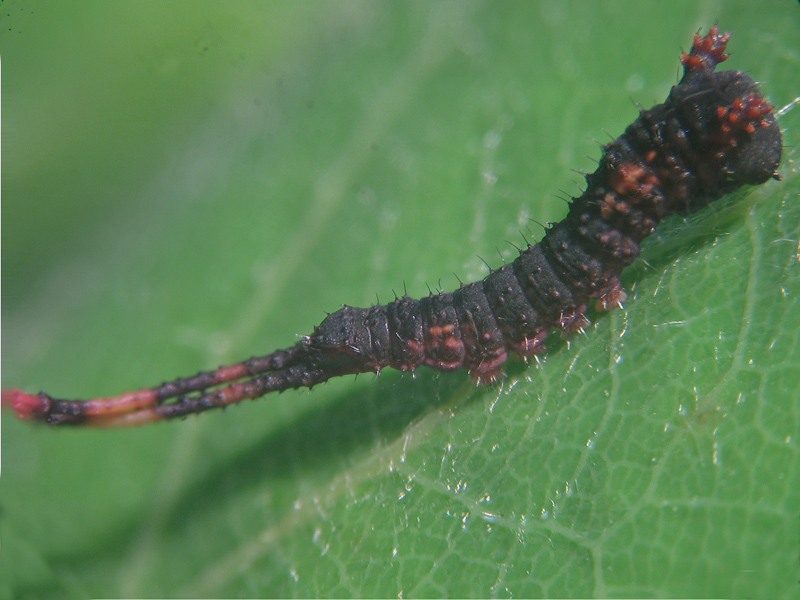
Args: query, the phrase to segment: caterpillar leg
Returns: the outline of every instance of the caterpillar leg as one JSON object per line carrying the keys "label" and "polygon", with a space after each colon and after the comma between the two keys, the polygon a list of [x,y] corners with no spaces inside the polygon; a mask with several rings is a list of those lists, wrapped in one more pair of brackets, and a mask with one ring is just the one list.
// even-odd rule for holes
{"label": "caterpillar leg", "polygon": [[[43,421],[55,425],[85,425],[105,427],[133,426],[187,415],[230,405],[246,399],[259,397],[269,392],[311,386],[350,371],[343,363],[338,369],[336,362],[302,342],[287,350],[282,350],[186,378],[177,379],[152,388],[146,388],[114,396],[83,400],[64,400],[56,399],[44,393],[30,394],[17,390],[2,391],[2,404],[15,410],[21,419]],[[224,383],[229,385],[209,390]]]}

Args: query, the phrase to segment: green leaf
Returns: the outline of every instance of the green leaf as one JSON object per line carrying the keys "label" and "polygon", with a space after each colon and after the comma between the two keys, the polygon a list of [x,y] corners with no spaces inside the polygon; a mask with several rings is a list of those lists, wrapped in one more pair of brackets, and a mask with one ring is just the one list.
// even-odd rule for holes
{"label": "green leaf", "polygon": [[[95,3],[35,5],[8,0],[3,6],[0,39],[4,61],[3,386],[78,398],[112,394],[286,347],[343,303],[365,306],[406,290],[416,296],[483,277],[487,267],[516,256],[509,243],[541,234],[539,223],[561,219],[567,208],[552,193],[577,194],[575,169],[593,170],[599,140],[618,135],[637,113],[629,98],[646,105],[663,100],[678,76],[678,50],[714,22],[732,32],[730,68],[751,72],[777,107],[797,97],[798,7],[729,2],[715,14],[691,2],[531,3],[191,3]],[[554,338],[543,365],[511,364],[503,384],[475,389],[465,373],[349,377],[178,422],[120,431],[58,430],[32,426],[4,413],[0,494],[3,578],[0,595],[7,598],[348,596],[790,597],[797,592],[800,385],[800,182],[797,169],[800,108],[780,117],[787,138],[781,180],[737,194],[686,221],[670,220],[648,241],[641,261],[625,274],[626,308],[595,317],[595,325],[566,344]]]}

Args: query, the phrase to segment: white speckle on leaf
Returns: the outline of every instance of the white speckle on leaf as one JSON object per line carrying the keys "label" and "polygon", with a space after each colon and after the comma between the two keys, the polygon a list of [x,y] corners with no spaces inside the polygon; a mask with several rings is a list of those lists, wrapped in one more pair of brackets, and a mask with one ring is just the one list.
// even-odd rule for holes
{"label": "white speckle on leaf", "polygon": [[491,149],[495,149],[500,143],[502,139],[502,135],[497,130],[493,129],[486,133],[484,139],[484,143],[485,147]]}
{"label": "white speckle on leaf", "polygon": [[628,93],[636,92],[641,91],[644,87],[645,82],[643,77],[639,74],[634,74],[629,77],[625,83],[625,88]]}
{"label": "white speckle on leaf", "polygon": [[496,523],[499,519],[499,515],[486,511],[481,511],[481,517],[485,522],[490,523]]}

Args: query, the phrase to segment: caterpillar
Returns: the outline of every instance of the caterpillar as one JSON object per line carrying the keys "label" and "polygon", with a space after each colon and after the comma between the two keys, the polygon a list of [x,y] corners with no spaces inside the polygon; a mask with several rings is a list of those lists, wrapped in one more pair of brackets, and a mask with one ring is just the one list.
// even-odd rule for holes
{"label": "caterpillar", "polygon": [[728,56],[725,51],[730,35],[713,26],[704,37],[695,34],[690,53],[682,53],[683,76],[663,103],[641,111],[637,119],[615,140],[604,146],[597,170],[586,176],[586,191],[571,200],[567,217],[549,226],[540,242],[522,249],[514,261],[495,270],[479,281],[417,300],[405,295],[387,304],[363,308],[346,306],[328,316],[316,328],[292,347],[218,369],[117,396],[83,400],[59,400],[44,393],[30,394],[16,389],[2,392],[2,404],[13,408],[20,418],[60,425],[131,426],[198,413],[278,391],[313,386],[342,375],[381,371],[385,366],[409,372],[423,365],[442,371],[467,370],[477,383],[490,383],[502,376],[502,365],[510,355],[526,358],[543,353],[545,340],[556,329],[565,335],[585,329],[589,322],[585,314],[592,303],[597,311],[609,310],[626,299],[620,281],[620,272],[638,258],[642,240],[651,234],[662,220],[672,215],[690,215],[744,185],[757,185],[777,176],[783,140],[771,108],[750,76],[737,71],[714,71]]}

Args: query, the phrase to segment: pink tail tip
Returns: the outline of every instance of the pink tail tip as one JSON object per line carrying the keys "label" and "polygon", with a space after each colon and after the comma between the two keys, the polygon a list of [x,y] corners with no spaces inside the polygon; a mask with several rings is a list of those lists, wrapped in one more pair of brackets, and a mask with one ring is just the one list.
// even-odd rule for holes
{"label": "pink tail tip", "polygon": [[38,395],[27,394],[19,390],[3,390],[0,397],[0,403],[3,408],[12,408],[17,414],[20,419],[31,419],[37,416],[43,414],[46,409],[46,402]]}

